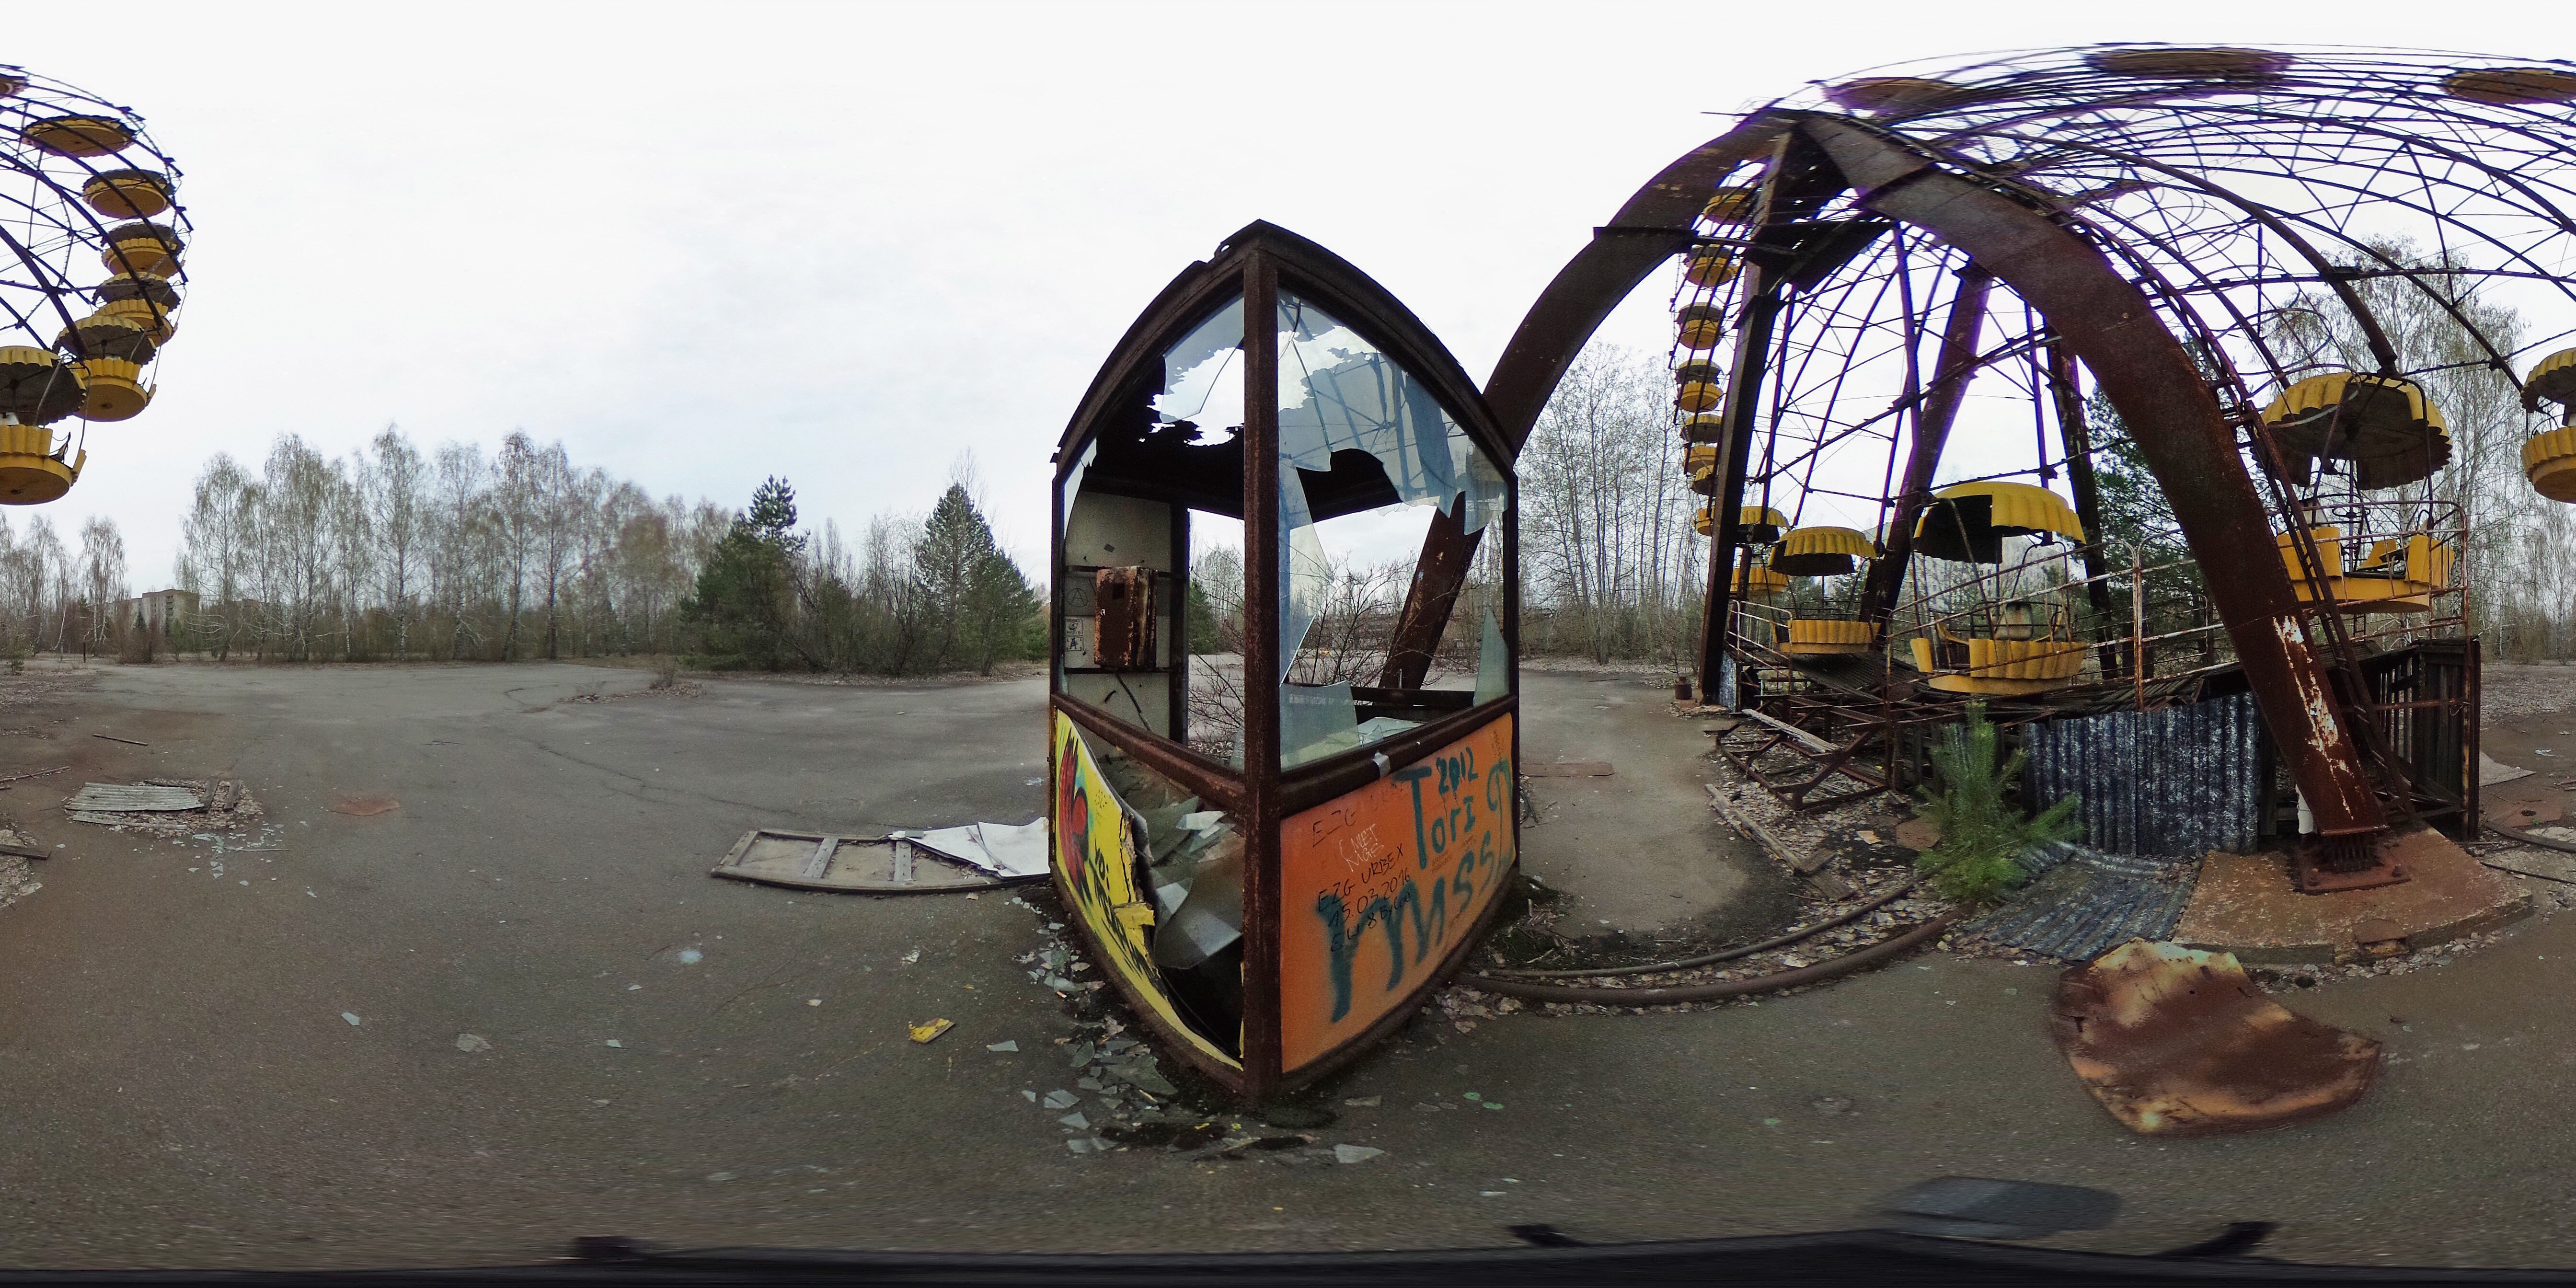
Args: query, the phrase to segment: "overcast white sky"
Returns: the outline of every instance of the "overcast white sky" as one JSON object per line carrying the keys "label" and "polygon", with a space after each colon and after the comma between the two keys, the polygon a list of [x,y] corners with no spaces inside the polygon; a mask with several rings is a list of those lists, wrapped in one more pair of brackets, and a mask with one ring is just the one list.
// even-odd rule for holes
{"label": "overcast white sky", "polygon": [[[160,397],[141,419],[92,429],[89,473],[49,514],[61,527],[107,512],[124,526],[138,590],[166,578],[194,472],[217,449],[255,463],[281,431],[340,454],[396,421],[425,445],[527,431],[649,489],[740,505],[765,473],[791,478],[808,523],[927,508],[961,451],[975,454],[1003,540],[1033,566],[1043,554],[1049,448],[1107,349],[1169,276],[1247,221],[1264,217],[1331,246],[1405,299],[1480,380],[1539,288],[1637,185],[1744,107],[1812,80],[1902,58],[2097,41],[2426,43],[2564,58],[2576,24],[2543,5],[2307,3],[1788,5],[1635,4],[582,4],[164,5],[123,0],[111,21],[96,5],[15,8],[5,58],[139,109],[187,172],[183,196],[197,225],[184,330],[162,359]],[[1661,352],[1668,327],[1660,283],[1613,324],[1613,334]]]}

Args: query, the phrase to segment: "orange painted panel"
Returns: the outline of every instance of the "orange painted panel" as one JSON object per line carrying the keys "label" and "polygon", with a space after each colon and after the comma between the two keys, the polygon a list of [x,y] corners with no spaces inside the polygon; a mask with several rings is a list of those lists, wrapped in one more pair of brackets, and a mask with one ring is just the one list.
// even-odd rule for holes
{"label": "orange painted panel", "polygon": [[1290,817],[1281,823],[1281,983],[1283,1065],[1292,1072],[1367,1029],[1422,984],[1497,896],[1514,856],[1513,720],[1506,715],[1426,758],[1340,798]]}

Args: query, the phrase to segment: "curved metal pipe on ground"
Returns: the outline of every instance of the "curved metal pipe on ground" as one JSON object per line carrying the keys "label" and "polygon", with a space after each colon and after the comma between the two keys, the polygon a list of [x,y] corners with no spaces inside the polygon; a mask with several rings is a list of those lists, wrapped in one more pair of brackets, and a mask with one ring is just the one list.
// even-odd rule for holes
{"label": "curved metal pipe on ground", "polygon": [[1583,969],[1578,968],[1539,970],[1519,968],[1497,968],[1494,974],[1531,978],[1577,978],[1651,973],[1698,966],[1740,958],[1797,942],[1856,920],[1913,891],[1919,883],[1909,879],[1892,891],[1839,916],[1812,926],[1753,944],[1697,956],[1656,963]]}
{"label": "curved metal pipe on ground", "polygon": [[1935,938],[1966,914],[1966,909],[1952,909],[1907,932],[1836,959],[1808,967],[1754,978],[1688,986],[1630,989],[1535,983],[1477,974],[1460,975],[1459,982],[1479,990],[1535,1001],[1633,1006],[1660,1005],[1719,1000],[1774,991],[1829,980],[1899,956]]}

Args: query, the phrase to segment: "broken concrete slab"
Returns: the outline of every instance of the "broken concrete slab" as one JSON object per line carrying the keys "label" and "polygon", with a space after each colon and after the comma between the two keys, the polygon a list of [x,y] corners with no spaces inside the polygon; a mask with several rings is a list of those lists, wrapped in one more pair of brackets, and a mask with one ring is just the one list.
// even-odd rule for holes
{"label": "broken concrete slab", "polygon": [[2333,1113],[2357,1101],[2370,1085],[2382,1055],[2378,1041],[2297,1015],[2268,999],[2233,955],[2135,939],[2086,966],[2071,968],[2061,978],[2051,1020],[2053,1034],[2079,1080],[2111,1116],[2140,1135],[2193,1136],[2265,1130]]}

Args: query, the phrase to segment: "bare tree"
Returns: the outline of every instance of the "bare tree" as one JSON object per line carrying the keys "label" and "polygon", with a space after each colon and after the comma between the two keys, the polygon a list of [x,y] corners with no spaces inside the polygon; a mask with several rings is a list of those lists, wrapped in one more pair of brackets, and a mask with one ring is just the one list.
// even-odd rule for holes
{"label": "bare tree", "polygon": [[366,495],[370,525],[378,547],[377,568],[384,607],[393,621],[395,657],[408,660],[410,647],[409,628],[414,615],[414,583],[420,578],[419,552],[428,527],[427,474],[422,457],[397,426],[389,425],[374,441],[375,460],[367,476]]}

